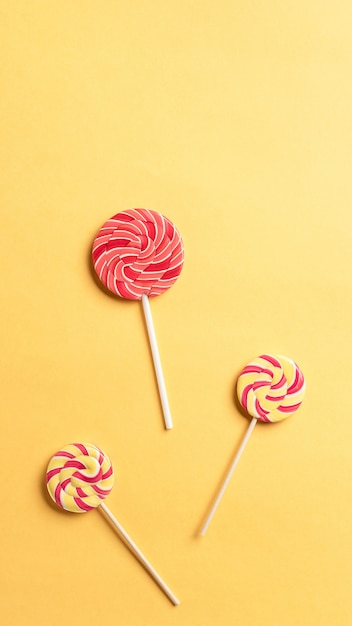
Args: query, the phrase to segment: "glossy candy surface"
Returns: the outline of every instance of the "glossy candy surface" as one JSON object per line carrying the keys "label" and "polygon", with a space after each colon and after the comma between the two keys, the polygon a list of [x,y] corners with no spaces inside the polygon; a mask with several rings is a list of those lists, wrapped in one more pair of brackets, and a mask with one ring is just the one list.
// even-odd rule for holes
{"label": "glossy candy surface", "polygon": [[114,294],[124,298],[135,300],[141,299],[144,294],[151,297],[161,294],[172,286],[180,274],[183,266],[184,256],[184,249],[181,236],[171,221],[156,211],[140,208],[123,211],[117,214],[102,225],[93,243],[92,257],[95,270],[102,283]]}
{"label": "glossy candy surface", "polygon": [[68,445],[57,452],[50,460],[46,474],[46,480],[48,491],[55,503],[62,508],[72,512],[83,513],[99,506],[111,490],[114,482],[113,468],[110,460],[106,454],[96,446],[92,444],[73,443]]}
{"label": "glossy candy surface", "polygon": [[303,374],[295,362],[287,357],[264,354],[249,363],[240,374],[237,384],[237,394],[242,407],[253,417],[265,422],[277,422],[286,418],[298,409],[303,399],[305,391],[305,383]]}

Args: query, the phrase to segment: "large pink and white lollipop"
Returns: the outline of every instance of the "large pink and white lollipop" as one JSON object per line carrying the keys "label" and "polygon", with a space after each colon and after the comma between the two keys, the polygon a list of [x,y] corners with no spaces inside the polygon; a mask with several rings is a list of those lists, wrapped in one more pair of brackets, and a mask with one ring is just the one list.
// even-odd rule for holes
{"label": "large pink and white lollipop", "polygon": [[301,404],[305,393],[305,382],[304,377],[300,369],[292,359],[286,357],[263,354],[245,367],[239,376],[237,383],[237,394],[240,404],[252,418],[246,433],[211,509],[201,531],[201,536],[205,534],[215,512],[252,432],[258,420],[267,423],[282,421],[295,412]]}
{"label": "large pink and white lollipop", "polygon": [[83,513],[98,507],[102,510],[127,544],[132,552],[143,565],[174,605],[178,605],[179,601],[149,562],[108,508],[103,501],[109,494],[113,486],[114,480],[113,467],[109,458],[101,449],[92,444],[74,443],[59,450],[50,460],[46,474],[46,483],[49,494],[56,504],[65,510],[77,513]]}
{"label": "large pink and white lollipop", "polygon": [[172,428],[172,422],[156,337],[148,298],[162,294],[174,284],[182,270],[184,258],[184,249],[181,236],[171,221],[158,212],[141,208],[135,208],[118,213],[103,224],[93,242],[92,258],[95,270],[103,285],[114,294],[123,298],[142,301],[163,411],[166,429]]}

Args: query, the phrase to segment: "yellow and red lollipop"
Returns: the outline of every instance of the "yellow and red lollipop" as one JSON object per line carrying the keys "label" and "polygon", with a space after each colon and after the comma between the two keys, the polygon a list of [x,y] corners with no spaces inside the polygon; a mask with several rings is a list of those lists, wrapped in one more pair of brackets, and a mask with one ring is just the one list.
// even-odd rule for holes
{"label": "yellow and red lollipop", "polygon": [[47,487],[50,495],[57,505],[66,510],[73,512],[83,513],[99,506],[111,490],[114,482],[114,477],[112,465],[108,457],[97,447],[91,444],[76,443],[67,446],[55,454],[51,459],[48,466],[46,475]]}
{"label": "yellow and red lollipop", "polygon": [[254,419],[266,422],[277,422],[285,419],[299,408],[305,394],[305,382],[302,372],[294,361],[286,357],[264,354],[247,365],[239,376],[237,384],[237,395],[242,406]]}
{"label": "yellow and red lollipop", "polygon": [[92,444],[74,443],[59,450],[49,461],[46,474],[46,481],[48,492],[55,503],[60,507],[68,511],[76,513],[83,513],[98,507],[104,512],[134,554],[174,605],[178,605],[179,601],[149,562],[108,508],[103,501],[111,491],[114,481],[114,473],[110,459],[101,449]]}
{"label": "yellow and red lollipop", "polygon": [[305,382],[304,377],[299,367],[292,359],[282,356],[275,356],[267,354],[263,354],[248,364],[242,371],[238,378],[237,385],[237,394],[240,404],[252,418],[244,437],[204,524],[201,530],[200,535],[205,534],[215,512],[252,432],[258,420],[267,423],[277,422],[285,419],[296,411],[302,403],[305,391]]}

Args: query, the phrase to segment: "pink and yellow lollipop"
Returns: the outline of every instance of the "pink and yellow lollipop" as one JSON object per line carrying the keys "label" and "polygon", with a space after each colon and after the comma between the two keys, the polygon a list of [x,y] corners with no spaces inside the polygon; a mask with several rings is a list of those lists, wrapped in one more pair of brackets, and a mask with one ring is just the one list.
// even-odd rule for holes
{"label": "pink and yellow lollipop", "polygon": [[182,239],[178,231],[171,221],[160,213],[142,208],[135,208],[118,213],[104,223],[94,239],[92,254],[94,268],[103,285],[115,295],[132,300],[141,300],[145,317],[159,390],[166,428],[172,428],[172,422],[150,306],[149,298],[162,294],[174,284],[182,270],[184,258],[184,249]]}
{"label": "pink and yellow lollipop", "polygon": [[166,584],[157,573],[143,554],[108,508],[103,501],[109,494],[113,486],[114,480],[113,468],[109,457],[99,448],[93,444],[73,443],[59,450],[50,460],[46,474],[46,482],[48,491],[51,497],[58,506],[68,511],[76,513],[83,513],[99,507],[105,514],[118,531],[133,553],[143,565],[174,605],[178,605],[179,601]]}
{"label": "pink and yellow lollipop", "polygon": [[83,513],[99,506],[111,490],[114,483],[114,474],[112,465],[109,458],[97,446],[90,444],[75,443],[67,446],[56,453],[51,459],[48,466],[46,476],[47,488],[51,497],[57,505],[64,509],[72,512]]}
{"label": "pink and yellow lollipop", "polygon": [[252,432],[258,420],[267,423],[277,422],[285,419],[296,411],[302,403],[305,391],[305,381],[299,366],[291,359],[286,357],[264,354],[246,365],[239,376],[237,383],[237,394],[240,404],[252,418],[246,433],[205,522],[201,530],[201,536],[205,534],[215,512]]}
{"label": "pink and yellow lollipop", "polygon": [[266,422],[277,422],[285,419],[299,408],[305,394],[305,382],[302,372],[293,360],[282,356],[273,356],[264,354],[247,365],[239,376],[237,384],[237,395],[242,406],[254,419]]}

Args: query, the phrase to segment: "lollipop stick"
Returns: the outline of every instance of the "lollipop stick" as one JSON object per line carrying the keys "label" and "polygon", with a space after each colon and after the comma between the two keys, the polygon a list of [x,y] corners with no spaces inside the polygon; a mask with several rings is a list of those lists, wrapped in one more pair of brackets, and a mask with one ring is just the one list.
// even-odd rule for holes
{"label": "lollipop stick", "polygon": [[159,353],[152,316],[150,306],[148,295],[142,294],[142,302],[149,338],[158,385],[159,391],[164,417],[166,429],[170,429],[173,427],[166,390],[162,368]]}
{"label": "lollipop stick", "polygon": [[227,486],[236,467],[253,430],[257,422],[257,418],[253,417],[249,425],[245,435],[237,452],[229,470],[218,494],[207,518],[200,532],[201,535],[204,536],[223,495]]}
{"label": "lollipop stick", "polygon": [[132,552],[139,560],[151,576],[159,586],[174,605],[179,605],[180,601],[177,598],[158,574],[140,550],[104,503],[101,503],[99,506],[104,512],[109,519],[129,546]]}

